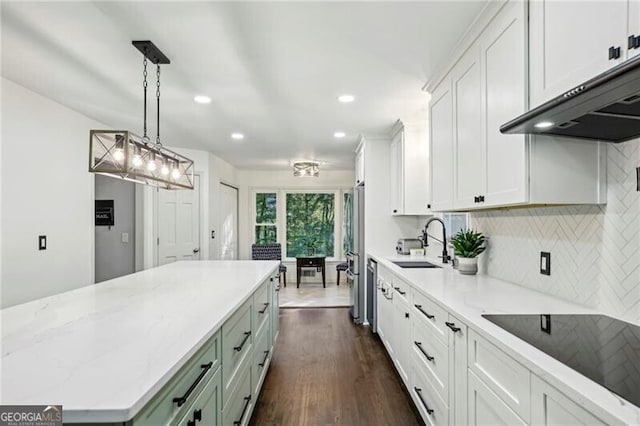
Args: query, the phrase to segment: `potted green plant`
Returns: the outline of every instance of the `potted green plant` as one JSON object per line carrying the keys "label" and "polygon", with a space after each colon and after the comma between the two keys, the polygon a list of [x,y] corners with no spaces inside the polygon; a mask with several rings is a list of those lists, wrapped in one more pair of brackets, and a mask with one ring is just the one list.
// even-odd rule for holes
{"label": "potted green plant", "polygon": [[477,262],[477,258],[485,249],[485,238],[482,233],[469,230],[460,230],[451,240],[458,262],[458,269],[461,274],[473,275],[477,273],[478,269]]}

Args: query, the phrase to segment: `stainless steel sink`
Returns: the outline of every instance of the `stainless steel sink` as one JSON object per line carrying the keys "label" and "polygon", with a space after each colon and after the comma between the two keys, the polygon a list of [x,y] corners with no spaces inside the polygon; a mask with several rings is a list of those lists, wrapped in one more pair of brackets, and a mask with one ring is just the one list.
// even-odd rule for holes
{"label": "stainless steel sink", "polygon": [[412,261],[406,260],[408,261],[401,260],[403,261],[393,261],[391,262],[402,268],[440,268],[440,266],[431,263],[426,261]]}

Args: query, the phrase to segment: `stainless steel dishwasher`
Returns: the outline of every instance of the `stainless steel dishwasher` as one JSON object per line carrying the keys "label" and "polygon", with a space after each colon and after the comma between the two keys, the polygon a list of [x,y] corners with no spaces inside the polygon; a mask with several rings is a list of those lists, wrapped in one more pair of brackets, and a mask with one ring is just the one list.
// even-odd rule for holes
{"label": "stainless steel dishwasher", "polygon": [[367,265],[366,290],[367,290],[367,320],[371,327],[373,333],[377,333],[377,320],[376,316],[377,306],[377,262],[372,258],[368,258]]}

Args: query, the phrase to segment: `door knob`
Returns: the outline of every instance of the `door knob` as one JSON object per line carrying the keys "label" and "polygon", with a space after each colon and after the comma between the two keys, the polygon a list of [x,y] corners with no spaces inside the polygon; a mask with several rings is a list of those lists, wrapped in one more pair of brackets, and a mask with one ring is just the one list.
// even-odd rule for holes
{"label": "door knob", "polygon": [[200,249],[199,248],[195,248],[194,250],[193,248],[193,253],[195,254],[199,253]]}

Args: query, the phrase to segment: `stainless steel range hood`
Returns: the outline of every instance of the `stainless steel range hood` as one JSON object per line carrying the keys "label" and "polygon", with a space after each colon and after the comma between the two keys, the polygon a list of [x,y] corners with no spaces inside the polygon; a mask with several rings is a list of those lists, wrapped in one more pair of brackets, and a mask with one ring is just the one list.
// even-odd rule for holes
{"label": "stainless steel range hood", "polygon": [[555,135],[573,137],[618,143],[640,136],[640,55],[628,60],[547,102],[502,125],[499,130],[504,133]]}

